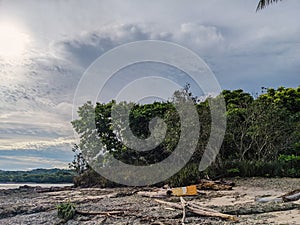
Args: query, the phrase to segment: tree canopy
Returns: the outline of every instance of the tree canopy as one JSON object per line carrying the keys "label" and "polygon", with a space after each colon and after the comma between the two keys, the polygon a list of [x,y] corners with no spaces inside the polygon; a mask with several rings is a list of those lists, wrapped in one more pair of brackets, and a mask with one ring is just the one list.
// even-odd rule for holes
{"label": "tree canopy", "polygon": [[[204,172],[214,175],[267,176],[300,176],[300,119],[300,88],[291,88],[279,87],[278,89],[270,88],[262,90],[262,94],[255,97],[241,90],[224,90],[221,94],[225,99],[227,110],[226,114],[227,122],[227,127],[223,143],[218,156],[213,165]],[[79,119],[72,122],[75,129],[80,136],[80,141],[78,148],[88,157],[98,155],[99,162],[105,165],[112,156],[125,163],[139,166],[153,164],[161,161],[170,155],[174,150],[178,142],[180,134],[180,119],[172,101],[160,102],[142,105],[124,102],[118,103],[113,100],[108,103],[97,103],[94,107],[90,101],[78,109]],[[123,109],[130,109],[129,125],[132,132],[136,137],[145,139],[151,135],[149,124],[152,118],[159,117],[167,124],[166,134],[163,141],[153,149],[142,152],[136,151],[123,142],[124,132],[128,129],[122,119],[112,122],[111,117],[111,110],[114,106]],[[183,173],[188,174],[190,181],[200,176],[197,166],[200,161],[209,138],[211,126],[211,115],[209,104],[214,98],[209,96],[205,101],[199,102],[194,96],[194,103],[199,115],[200,133],[197,148],[194,154]],[[170,179],[181,184],[184,176],[178,175]],[[179,93],[184,91],[189,93],[187,89],[174,93],[175,100],[183,96]],[[91,123],[95,123],[95,130],[91,129]]]}

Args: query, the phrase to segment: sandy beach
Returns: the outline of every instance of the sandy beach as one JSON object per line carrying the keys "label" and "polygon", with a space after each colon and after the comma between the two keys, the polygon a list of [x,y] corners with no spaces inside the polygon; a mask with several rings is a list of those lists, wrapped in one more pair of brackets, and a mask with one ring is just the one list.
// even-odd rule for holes
{"label": "sandy beach", "polygon": [[[70,188],[62,189],[60,188],[44,189],[25,186],[17,189],[4,190],[0,190],[0,225],[19,224],[94,224],[181,224],[182,211],[165,206],[158,203],[152,198],[143,197],[136,194],[137,190],[151,190],[151,188],[115,188],[111,189],[93,188]],[[240,221],[234,224],[300,224],[300,201],[281,203],[258,203],[256,199],[269,196],[274,197],[280,196],[290,191],[299,189],[300,179],[282,178],[249,178],[245,179],[233,179],[236,184],[233,190],[223,191],[201,190],[199,196],[185,197],[186,201],[195,202],[199,204],[216,210],[220,212],[235,215]],[[66,222],[58,218],[56,206],[60,203],[70,201],[76,205],[76,209],[91,212],[108,212],[120,210],[127,212],[122,215],[112,215],[108,214],[98,215],[77,215],[72,219]],[[196,216],[198,215],[187,213],[185,224],[231,224],[232,222],[217,218]],[[179,201],[179,197],[171,197],[165,200],[175,202]],[[118,193],[109,197],[103,197],[114,193]]]}

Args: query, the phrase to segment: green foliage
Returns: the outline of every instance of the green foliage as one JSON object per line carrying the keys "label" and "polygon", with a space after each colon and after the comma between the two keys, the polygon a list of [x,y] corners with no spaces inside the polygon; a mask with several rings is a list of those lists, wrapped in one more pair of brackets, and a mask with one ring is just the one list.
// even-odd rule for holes
{"label": "green foliage", "polygon": [[103,177],[94,171],[93,169],[89,168],[89,169],[83,172],[82,174],[75,176],[73,181],[75,187],[90,187],[95,186],[103,188],[108,187],[120,187],[121,185],[115,183]]}
{"label": "green foliage", "polygon": [[200,173],[198,169],[199,165],[194,163],[189,163],[191,164],[188,164],[183,168],[176,174],[170,178],[166,181],[164,183],[168,184],[172,187],[185,186],[193,184],[198,183],[200,179]]}
{"label": "green foliage", "polygon": [[[296,177],[300,176],[299,160],[300,142],[300,88],[287,88],[281,87],[277,89],[263,89],[263,93],[256,98],[241,90],[224,90],[221,94],[225,99],[227,110],[226,114],[227,128],[223,143],[216,161],[205,173],[214,176],[222,175],[231,176],[289,176]],[[161,161],[170,155],[176,147],[180,136],[180,119],[172,102],[156,102],[152,104],[141,105],[130,103],[112,101],[106,104],[98,103],[94,106],[89,102],[79,108],[79,119],[71,122],[81,139],[78,148],[89,162],[97,155],[97,162],[104,166],[110,163],[110,157],[112,156],[125,163],[139,166],[153,164]],[[185,100],[188,96],[192,98],[199,115],[200,129],[200,136],[196,150],[189,163],[179,172],[166,182],[175,186],[184,185],[195,182],[199,179],[200,175],[197,168],[210,136],[211,122],[211,117],[209,105],[210,101],[214,101],[221,96],[214,98],[210,97],[201,102],[189,92],[189,85],[182,90],[174,93],[173,102]],[[155,149],[143,152],[136,151],[124,144],[124,134],[130,130],[137,138],[147,139],[152,134],[148,123],[155,117],[161,118],[167,125],[166,137]],[[94,182],[86,177],[96,175],[90,168],[86,171],[80,169],[81,165],[76,157],[77,166],[73,167],[77,171],[83,171],[83,179],[78,179],[78,186],[82,180],[86,186]],[[123,112],[129,111],[129,128],[122,116],[113,123],[111,119],[114,107]],[[109,186],[114,184],[99,176],[96,183],[101,186]]]}
{"label": "green foliage", "polygon": [[67,221],[73,218],[76,212],[75,205],[73,203],[69,202],[65,203],[62,203],[57,206],[57,214],[59,218],[64,220]]}
{"label": "green foliage", "polygon": [[285,176],[294,177],[300,177],[300,155],[297,155],[299,156],[293,154],[291,155],[286,155],[282,154],[278,157],[278,160],[281,164],[285,165],[285,169],[283,171]]}
{"label": "green foliage", "polygon": [[23,182],[42,183],[72,183],[73,181],[74,173],[72,170],[52,169],[34,169],[36,170],[26,171],[1,171],[0,169],[0,182]]}
{"label": "green foliage", "polygon": [[227,171],[226,171],[229,177],[230,176],[237,176],[241,173],[240,172],[239,168],[230,168],[232,169],[227,169]]}
{"label": "green foliage", "polygon": [[274,88],[270,88],[264,89],[262,90],[266,90],[266,92],[259,96],[257,100],[269,101],[267,102],[273,103],[282,108],[286,108],[289,111],[293,113],[299,113],[300,111],[300,86],[297,88],[291,88],[279,87],[276,91]]}
{"label": "green foliage", "polygon": [[267,89],[267,92],[262,94],[256,99],[251,99],[248,94],[243,93],[241,90],[233,91],[222,91],[227,104],[227,130],[221,152],[223,159],[238,159],[242,161],[247,160],[254,160],[263,161],[276,160],[279,154],[288,153],[295,150],[295,146],[299,139],[299,115],[300,95],[299,88],[281,88],[276,89]]}
{"label": "green foliage", "polygon": [[89,167],[84,157],[83,156],[82,152],[80,150],[78,145],[76,144],[75,144],[72,149],[72,150],[74,154],[74,158],[72,162],[70,163],[69,164],[69,168],[75,171],[77,175],[79,175],[81,174],[89,168]]}
{"label": "green foliage", "polygon": [[[222,174],[228,177],[253,177],[257,176],[262,177],[300,177],[300,165],[299,161],[292,164],[285,161],[278,160],[268,161],[246,160],[242,161],[237,160],[233,161],[225,161],[223,167],[218,169],[213,170],[213,173]],[[212,171],[208,171],[208,175],[216,175],[211,173]],[[226,174],[223,173],[225,167],[226,169]]]}
{"label": "green foliage", "polygon": [[291,155],[287,155],[281,154],[278,159],[281,161],[289,162],[293,162],[294,161],[296,165],[298,161],[300,164],[300,156],[297,156],[293,154]]}

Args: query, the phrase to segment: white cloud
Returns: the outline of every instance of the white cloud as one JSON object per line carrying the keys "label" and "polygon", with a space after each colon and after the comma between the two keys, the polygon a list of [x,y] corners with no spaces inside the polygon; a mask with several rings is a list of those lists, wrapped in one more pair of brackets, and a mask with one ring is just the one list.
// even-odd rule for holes
{"label": "white cloud", "polygon": [[[58,149],[69,151],[72,147],[73,144],[77,142],[76,141],[73,137],[47,138],[43,137],[42,139],[41,137],[35,138],[33,136],[34,134],[29,135],[17,134],[15,130],[14,135],[15,133],[13,140],[5,139],[7,140],[0,140],[0,150],[18,150],[27,149],[38,150],[42,151],[47,148],[52,148],[56,147]],[[14,143],[14,145],[11,145],[12,140]]]}
{"label": "white cloud", "polygon": [[0,169],[5,170],[30,170],[40,168],[56,168],[67,169],[68,167],[68,163],[58,160],[48,159],[44,157],[36,157],[24,156],[20,157],[14,156],[0,156]]}
{"label": "white cloud", "polygon": [[73,95],[82,74],[92,61],[105,52],[120,44],[138,40],[153,39],[172,41],[187,47],[194,51],[204,58],[216,75],[223,88],[242,88],[252,92],[258,91],[261,86],[295,86],[300,84],[300,46],[299,42],[300,32],[300,25],[297,20],[300,9],[300,2],[296,0],[281,2],[255,14],[257,1],[250,0],[240,1],[200,1],[196,0],[182,1],[165,0],[159,1],[134,0],[130,1],[67,1],[63,2],[30,0],[25,2],[17,1],[0,1],[0,9],[1,21],[15,23],[23,29],[30,38],[30,48],[27,49],[23,60],[15,61],[0,60],[0,134],[1,132],[0,149],[32,148],[36,149],[49,147],[65,148],[65,144],[69,144],[73,132],[70,124]]}
{"label": "white cloud", "polygon": [[[194,23],[188,22],[190,23],[184,23],[180,25],[180,29],[174,34],[172,39],[179,42],[183,44],[187,42],[188,46],[198,50],[199,51],[206,50],[210,50],[210,51],[214,48],[218,49],[223,42],[224,38],[221,32],[217,27],[213,26],[207,26],[200,24]],[[206,54],[208,54],[207,51]]]}

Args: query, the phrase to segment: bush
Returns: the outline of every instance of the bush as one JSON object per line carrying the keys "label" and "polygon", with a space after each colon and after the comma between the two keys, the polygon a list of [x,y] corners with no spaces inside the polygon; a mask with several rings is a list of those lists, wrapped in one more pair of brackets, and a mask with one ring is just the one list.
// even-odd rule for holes
{"label": "bush", "polygon": [[163,182],[163,184],[167,184],[171,186],[172,187],[185,186],[198,183],[200,178],[200,173],[198,169],[198,164],[191,163],[189,164],[188,164],[177,173],[167,180]]}
{"label": "bush", "polygon": [[113,182],[98,174],[98,173],[91,169],[89,169],[87,170],[81,174],[74,177],[73,182],[75,187],[91,187],[95,186],[103,188],[108,187],[120,187],[121,185]]}
{"label": "bush", "polygon": [[67,203],[62,203],[57,206],[58,214],[57,214],[59,218],[64,219],[66,221],[72,219],[74,216],[76,211],[75,209],[75,205],[69,202]]}
{"label": "bush", "polygon": [[208,170],[209,175],[214,174],[214,176],[223,175],[229,177],[234,177],[238,176],[243,177],[257,177],[255,176],[262,177],[300,177],[300,161],[298,157],[290,157],[280,156],[278,160],[270,161],[257,161],[253,160],[235,161],[228,161],[230,160],[224,162],[222,168],[215,168]]}

